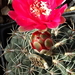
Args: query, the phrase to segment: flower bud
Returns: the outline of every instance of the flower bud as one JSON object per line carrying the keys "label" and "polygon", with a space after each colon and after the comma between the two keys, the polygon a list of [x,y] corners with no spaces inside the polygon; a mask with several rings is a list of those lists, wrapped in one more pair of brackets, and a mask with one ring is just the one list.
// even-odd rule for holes
{"label": "flower bud", "polygon": [[53,42],[51,38],[51,34],[47,31],[42,32],[40,31],[35,31],[32,35],[31,40],[31,44],[32,48],[36,50],[36,51],[40,53],[43,52],[42,50],[44,50],[45,53],[45,51],[49,51],[51,48],[53,44]]}

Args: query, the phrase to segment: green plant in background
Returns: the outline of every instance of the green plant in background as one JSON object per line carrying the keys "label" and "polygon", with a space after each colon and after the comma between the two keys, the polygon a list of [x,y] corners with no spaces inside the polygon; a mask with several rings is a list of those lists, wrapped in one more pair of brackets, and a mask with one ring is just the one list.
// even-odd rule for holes
{"label": "green plant in background", "polygon": [[[4,50],[4,54],[6,61],[7,59],[8,64],[6,65],[6,69],[5,74],[8,75],[75,75],[75,45],[74,47],[75,43],[75,33],[74,24],[72,20],[71,18],[71,23],[72,25],[67,24],[67,22],[62,25],[60,25],[60,27],[53,29],[52,30],[48,29],[48,31],[51,35],[50,39],[51,38],[53,42],[53,45],[48,52],[52,53],[50,54],[45,51],[41,53],[36,52],[32,47],[30,43],[31,43],[31,38],[32,34],[36,32],[38,30],[34,30],[25,32],[19,32],[17,29],[15,32],[15,29],[12,33],[11,39],[9,44],[8,44]],[[36,45],[38,45],[37,43]]]}

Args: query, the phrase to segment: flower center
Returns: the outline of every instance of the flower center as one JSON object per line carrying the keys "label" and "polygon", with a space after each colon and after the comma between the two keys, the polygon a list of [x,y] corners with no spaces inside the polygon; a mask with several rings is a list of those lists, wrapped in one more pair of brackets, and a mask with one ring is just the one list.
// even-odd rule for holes
{"label": "flower center", "polygon": [[31,13],[32,13],[36,16],[40,16],[41,14],[46,15],[48,16],[52,10],[48,8],[48,4],[46,2],[40,1],[41,2],[36,1],[31,5],[30,6]]}

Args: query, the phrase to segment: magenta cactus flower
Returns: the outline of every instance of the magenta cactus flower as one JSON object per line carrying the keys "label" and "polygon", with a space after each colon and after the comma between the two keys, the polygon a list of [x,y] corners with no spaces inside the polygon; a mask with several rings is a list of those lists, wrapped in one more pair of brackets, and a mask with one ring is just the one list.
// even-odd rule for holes
{"label": "magenta cactus flower", "polygon": [[67,7],[67,4],[63,5],[62,7],[58,8],[58,6],[59,6],[66,0],[13,0],[12,2],[12,6],[14,10],[9,11],[8,14],[12,19],[16,21],[19,26],[20,24],[20,28],[18,29],[23,30],[27,31],[25,30],[29,31],[28,30],[38,29],[42,30],[48,28],[53,29],[51,28],[55,28],[61,24],[65,22],[65,19],[62,15]]}

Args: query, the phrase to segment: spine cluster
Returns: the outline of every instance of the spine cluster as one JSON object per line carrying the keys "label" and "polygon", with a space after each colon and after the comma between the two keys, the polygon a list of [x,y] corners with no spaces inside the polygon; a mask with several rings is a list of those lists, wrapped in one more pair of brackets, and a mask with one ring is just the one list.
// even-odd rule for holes
{"label": "spine cluster", "polygon": [[[30,42],[31,44],[31,35],[36,31],[38,30],[28,31],[30,32],[25,32],[13,31],[10,42],[6,47],[4,50],[4,54],[6,61],[7,59],[8,64],[6,66],[5,74],[8,75],[75,75],[75,29],[73,21],[71,19],[71,25],[70,25],[66,23],[65,23],[59,27],[50,30],[50,29],[47,30],[51,35],[50,39],[51,38],[53,42],[53,44],[51,48],[50,49],[48,53],[47,51],[46,55],[44,50],[43,54],[37,52],[32,48]],[[49,56],[49,52],[51,53]]]}

